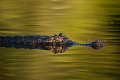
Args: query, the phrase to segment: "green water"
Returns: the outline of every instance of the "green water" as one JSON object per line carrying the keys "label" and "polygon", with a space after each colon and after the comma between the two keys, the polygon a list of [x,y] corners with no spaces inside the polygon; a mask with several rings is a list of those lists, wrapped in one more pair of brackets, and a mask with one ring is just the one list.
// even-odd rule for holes
{"label": "green water", "polygon": [[50,51],[40,50],[39,49],[35,50],[24,49],[4,48],[0,48],[0,80],[120,80],[120,61],[119,56],[120,58],[119,49],[120,49],[119,45],[120,17],[120,0],[0,0],[0,35],[36,35],[34,34],[41,35],[50,35],[57,34],[61,32],[65,34],[71,39],[75,41],[79,41],[81,43],[88,43],[89,41],[99,39],[105,42],[106,46],[100,50],[96,51],[91,49],[92,48],[76,46],[72,47],[65,52],[61,54],[54,54]]}

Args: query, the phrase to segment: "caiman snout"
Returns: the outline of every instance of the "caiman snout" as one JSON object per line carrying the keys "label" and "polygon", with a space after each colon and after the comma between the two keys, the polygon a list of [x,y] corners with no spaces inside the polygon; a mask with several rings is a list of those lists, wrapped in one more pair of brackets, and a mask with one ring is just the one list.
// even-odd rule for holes
{"label": "caiman snout", "polygon": [[91,47],[96,50],[98,50],[105,46],[105,44],[100,40],[96,40],[91,43]]}

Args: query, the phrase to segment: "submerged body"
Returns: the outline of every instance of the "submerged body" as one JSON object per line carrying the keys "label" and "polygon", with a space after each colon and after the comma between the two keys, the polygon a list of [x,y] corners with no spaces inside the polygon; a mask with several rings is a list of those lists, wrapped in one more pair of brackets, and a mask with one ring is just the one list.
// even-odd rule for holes
{"label": "submerged body", "polygon": [[61,33],[59,35],[49,36],[40,36],[36,35],[30,36],[31,35],[17,36],[0,36],[0,47],[10,47],[19,48],[34,49],[40,49],[47,50],[51,50],[55,53],[60,53],[64,52],[70,47],[76,45],[80,45],[87,46],[91,47],[96,50],[102,48],[104,46],[102,42],[98,40],[92,42],[88,44],[79,44],[71,40]]}

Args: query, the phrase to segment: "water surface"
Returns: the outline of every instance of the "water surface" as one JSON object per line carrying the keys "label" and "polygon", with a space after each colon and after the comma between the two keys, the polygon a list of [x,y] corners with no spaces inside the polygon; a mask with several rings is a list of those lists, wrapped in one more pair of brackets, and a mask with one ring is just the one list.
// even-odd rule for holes
{"label": "water surface", "polygon": [[93,40],[99,39],[104,41],[106,45],[104,48],[98,51],[92,50],[91,48],[85,47],[75,46],[71,48],[65,52],[61,54],[54,54],[50,51],[40,50],[39,49],[35,50],[24,49],[4,48],[0,48],[0,80],[97,80],[120,80],[120,70],[119,66],[120,66],[119,60],[120,55],[119,54],[119,39],[120,13],[120,0],[99,0],[101,1],[95,0],[59,0],[0,0],[0,35],[36,35],[34,34],[41,35],[50,35],[57,34],[61,32],[65,34],[71,39],[80,43],[87,43]]}

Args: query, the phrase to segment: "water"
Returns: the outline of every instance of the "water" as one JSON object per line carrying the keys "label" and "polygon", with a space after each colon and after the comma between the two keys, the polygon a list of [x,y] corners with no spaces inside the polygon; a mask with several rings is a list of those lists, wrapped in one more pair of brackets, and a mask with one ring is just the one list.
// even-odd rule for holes
{"label": "water", "polygon": [[119,56],[120,58],[119,51],[119,39],[120,14],[120,1],[118,0],[99,0],[101,1],[95,0],[75,0],[71,1],[67,0],[1,0],[0,3],[0,35],[36,35],[34,34],[41,35],[50,35],[57,34],[61,32],[65,34],[71,39],[75,41],[79,41],[81,43],[85,43],[98,39],[103,40],[106,44],[106,46],[102,49],[98,51],[92,50],[91,48],[85,47],[75,46],[69,49],[65,52],[61,54],[54,54],[50,51],[40,50],[18,49],[10,48],[0,48],[0,80],[97,80],[119,80],[120,78],[120,70],[119,66],[120,66],[119,60],[120,62]]}

